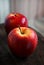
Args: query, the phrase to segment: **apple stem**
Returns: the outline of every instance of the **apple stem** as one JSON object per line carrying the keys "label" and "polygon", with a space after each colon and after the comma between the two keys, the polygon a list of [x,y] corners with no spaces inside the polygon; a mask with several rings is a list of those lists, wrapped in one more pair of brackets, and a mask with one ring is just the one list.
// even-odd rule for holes
{"label": "apple stem", "polygon": [[19,25],[19,29],[22,35],[23,34],[25,33],[23,32],[22,31],[20,26]]}

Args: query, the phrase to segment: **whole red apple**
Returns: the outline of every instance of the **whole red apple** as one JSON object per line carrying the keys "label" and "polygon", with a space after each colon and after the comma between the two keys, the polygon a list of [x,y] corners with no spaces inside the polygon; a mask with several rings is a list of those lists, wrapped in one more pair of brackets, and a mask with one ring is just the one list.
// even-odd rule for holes
{"label": "whole red apple", "polygon": [[19,27],[18,26],[20,25],[22,27],[27,27],[28,25],[27,17],[20,13],[11,13],[6,17],[5,22],[5,29],[8,34],[13,28]]}
{"label": "whole red apple", "polygon": [[36,33],[33,29],[26,27],[19,27],[21,28],[16,28],[11,31],[8,36],[8,45],[11,51],[17,56],[22,57],[26,57],[32,54],[36,48],[38,42],[38,38]]}

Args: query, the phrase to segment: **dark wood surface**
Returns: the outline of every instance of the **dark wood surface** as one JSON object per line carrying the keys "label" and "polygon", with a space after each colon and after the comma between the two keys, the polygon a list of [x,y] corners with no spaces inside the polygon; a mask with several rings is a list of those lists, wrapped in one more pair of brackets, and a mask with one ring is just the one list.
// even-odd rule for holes
{"label": "dark wood surface", "polygon": [[0,25],[0,65],[44,65],[44,38],[41,34],[36,31],[38,36],[38,44],[36,49],[32,55],[24,59],[18,58],[15,56],[13,56],[13,55],[10,51],[8,47],[7,40],[7,35],[5,31],[4,25],[2,25],[4,24]]}

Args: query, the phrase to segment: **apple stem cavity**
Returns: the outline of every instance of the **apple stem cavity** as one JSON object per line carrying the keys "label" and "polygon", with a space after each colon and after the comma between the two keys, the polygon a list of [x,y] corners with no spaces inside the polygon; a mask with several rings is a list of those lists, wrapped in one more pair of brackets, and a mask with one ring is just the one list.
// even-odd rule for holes
{"label": "apple stem cavity", "polygon": [[19,29],[22,35],[23,34],[25,33],[22,31],[20,25],[19,27]]}

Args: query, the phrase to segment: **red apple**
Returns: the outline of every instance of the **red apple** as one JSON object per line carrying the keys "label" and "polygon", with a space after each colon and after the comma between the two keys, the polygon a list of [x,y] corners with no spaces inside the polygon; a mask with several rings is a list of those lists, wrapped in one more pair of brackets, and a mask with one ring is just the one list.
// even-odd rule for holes
{"label": "red apple", "polygon": [[13,28],[19,27],[18,26],[20,25],[22,27],[27,27],[28,26],[28,22],[26,17],[22,14],[18,13],[11,13],[6,17],[5,24],[5,29],[8,34]]}
{"label": "red apple", "polygon": [[19,27],[21,28],[16,28],[11,31],[8,36],[8,45],[10,49],[12,52],[13,53],[17,56],[22,57],[26,57],[32,54],[36,48],[38,42],[38,38],[36,33],[33,29],[26,27]]}

